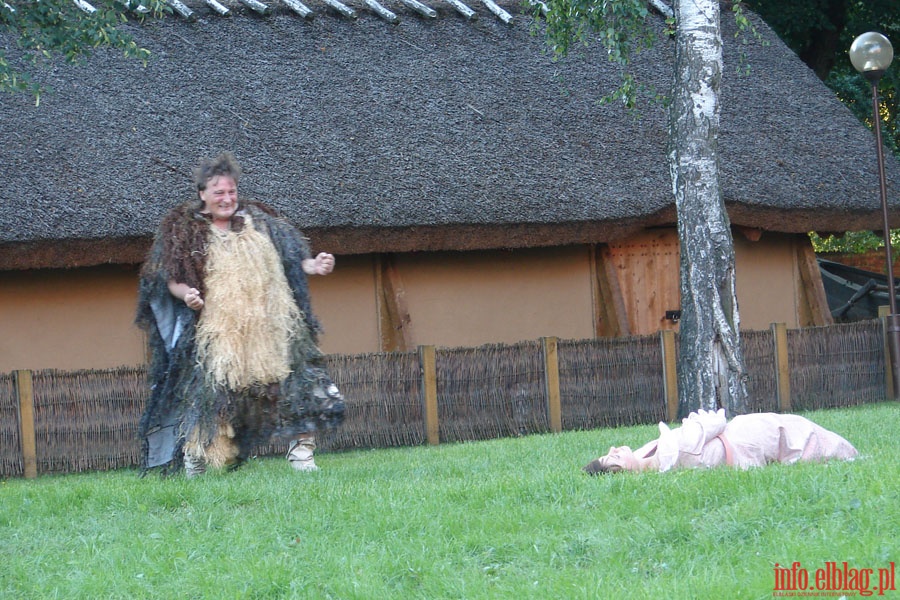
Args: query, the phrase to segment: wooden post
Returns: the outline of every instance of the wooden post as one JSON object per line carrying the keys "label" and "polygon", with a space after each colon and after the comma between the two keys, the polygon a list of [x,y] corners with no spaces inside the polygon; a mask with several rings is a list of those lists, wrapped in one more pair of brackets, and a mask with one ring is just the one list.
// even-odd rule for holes
{"label": "wooden post", "polygon": [[440,444],[436,380],[436,355],[434,346],[419,346],[420,368],[422,372],[422,381],[425,406],[426,436],[429,444],[436,445]]}
{"label": "wooden post", "polygon": [[890,314],[890,306],[878,306],[878,316],[882,323],[883,339],[883,349],[885,378],[886,398],[891,399],[895,398],[894,392],[892,367],[890,355],[890,342],[888,332],[888,325],[887,318]]}
{"label": "wooden post", "polygon": [[803,236],[803,241],[799,245],[797,252],[797,261],[802,288],[804,293],[801,302],[805,300],[809,313],[810,319],[813,325],[833,325],[834,321],[828,303],[821,274],[812,245],[807,236]]}
{"label": "wooden post", "polygon": [[661,330],[659,333],[662,352],[664,393],[666,401],[668,422],[677,421],[679,404],[677,378],[677,366],[675,340],[675,334],[674,330]]}
{"label": "wooden post", "polygon": [[592,301],[594,317],[594,328],[596,337],[618,337],[629,335],[630,329],[623,295],[613,261],[608,246],[591,246],[590,261],[592,292]]}
{"label": "wooden post", "polygon": [[18,401],[18,415],[20,439],[24,466],[24,478],[29,479],[37,478],[36,441],[34,419],[33,384],[32,372],[28,370],[19,370],[15,372]]}
{"label": "wooden post", "polygon": [[787,338],[787,329],[785,323],[772,323],[771,328],[773,338],[776,382],[776,394],[780,411],[786,413],[791,412],[792,408],[791,396],[790,371]]}
{"label": "wooden post", "polygon": [[379,327],[382,351],[405,351],[413,347],[413,338],[411,318],[405,297],[405,288],[394,258],[392,254],[375,256],[375,271],[376,299],[379,316]]}
{"label": "wooden post", "polygon": [[551,432],[558,433],[562,432],[560,389],[558,357],[558,339],[555,337],[541,337],[546,377],[546,390],[548,406],[548,411],[550,427]]}

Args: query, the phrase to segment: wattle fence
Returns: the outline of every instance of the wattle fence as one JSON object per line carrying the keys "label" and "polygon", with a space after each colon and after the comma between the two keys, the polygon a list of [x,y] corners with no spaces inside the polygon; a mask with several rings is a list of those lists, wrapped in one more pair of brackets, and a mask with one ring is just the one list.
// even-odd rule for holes
{"label": "wattle fence", "polygon": [[[319,448],[324,451],[418,445],[672,421],[677,409],[676,368],[677,342],[672,331],[649,336],[576,340],[548,338],[509,345],[489,345],[473,348],[437,348],[425,345],[414,352],[327,356],[329,372],[347,399],[347,418],[339,429],[319,435]],[[0,375],[0,478],[137,467],[140,461],[137,425],[149,391],[144,367],[94,371],[19,371]],[[884,401],[889,395],[886,374],[886,347],[882,320],[789,330],[776,323],[770,330],[741,332],[751,410],[781,412],[840,407]],[[260,456],[284,452],[283,446],[260,447]]]}

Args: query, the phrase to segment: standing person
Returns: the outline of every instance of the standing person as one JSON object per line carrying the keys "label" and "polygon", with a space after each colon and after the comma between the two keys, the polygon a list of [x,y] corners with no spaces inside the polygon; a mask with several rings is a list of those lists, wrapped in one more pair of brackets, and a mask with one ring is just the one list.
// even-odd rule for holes
{"label": "standing person", "polygon": [[211,160],[203,160],[193,175],[198,197],[171,210],[163,220],[141,273],[137,322],[148,333],[152,356],[150,375],[151,394],[140,423],[144,470],[161,466],[168,472],[184,466],[189,477],[205,473],[206,466],[238,468],[256,446],[275,440],[291,441],[287,458],[295,470],[314,471],[315,432],[319,427],[337,426],[343,419],[344,399],[323,368],[323,357],[317,345],[318,323],[311,310],[306,276],[329,274],[335,266],[334,256],[322,252],[313,258],[301,233],[265,204],[239,201],[237,189],[241,169],[231,153],[226,152]]}

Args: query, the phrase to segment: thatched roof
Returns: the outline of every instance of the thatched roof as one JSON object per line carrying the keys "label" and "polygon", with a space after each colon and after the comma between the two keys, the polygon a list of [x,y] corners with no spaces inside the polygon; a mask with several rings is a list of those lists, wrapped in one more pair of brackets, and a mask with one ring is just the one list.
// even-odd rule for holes
{"label": "thatched roof", "polygon": [[[175,15],[128,28],[153,55],[147,66],[102,49],[81,66],[51,64],[36,79],[50,88],[37,107],[28,95],[6,96],[0,106],[0,166],[0,269],[139,261],[163,213],[191,196],[190,171],[200,157],[231,149],[243,164],[242,196],[272,203],[303,229],[317,248],[343,253],[542,246],[612,240],[641,227],[675,222],[665,151],[666,119],[660,105],[646,105],[638,118],[618,106],[597,103],[621,81],[597,43],[555,63],[529,17],[514,1],[500,3],[515,19],[508,26],[479,3],[467,3],[480,17],[469,21],[444,2],[430,2],[438,17],[423,17],[396,1],[383,3],[401,18],[395,25],[372,13],[363,0],[344,3],[358,10],[358,19],[346,18],[317,0],[308,1],[318,15],[310,21],[272,2],[273,13],[261,16],[234,3],[232,18],[220,17],[201,2],[187,2],[200,18],[192,22]],[[735,42],[730,13],[723,13],[727,54],[720,147],[724,194],[733,224],[782,232],[879,228],[881,222],[873,136],[763,23],[757,24],[768,45]],[[668,89],[674,43],[662,37],[654,50],[637,56],[633,64],[642,82]],[[888,159],[894,223],[900,225],[900,162]],[[750,74],[738,75],[739,49]],[[0,44],[12,54],[11,41],[0,36]]]}

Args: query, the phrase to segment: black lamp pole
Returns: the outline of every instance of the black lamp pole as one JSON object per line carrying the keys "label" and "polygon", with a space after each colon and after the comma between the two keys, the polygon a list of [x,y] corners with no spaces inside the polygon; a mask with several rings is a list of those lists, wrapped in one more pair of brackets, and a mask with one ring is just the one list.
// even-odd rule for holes
{"label": "black lamp pole", "polygon": [[878,83],[893,59],[893,49],[889,40],[879,33],[869,32],[856,37],[850,49],[850,59],[856,69],[865,76],[872,86],[873,106],[873,125],[875,134],[880,186],[880,192],[883,221],[883,231],[889,292],[889,305],[890,313],[886,320],[886,325],[892,373],[893,399],[900,399],[900,316],[897,309],[896,290],[894,281],[892,249],[891,245],[884,156],[880,124],[878,92]]}

